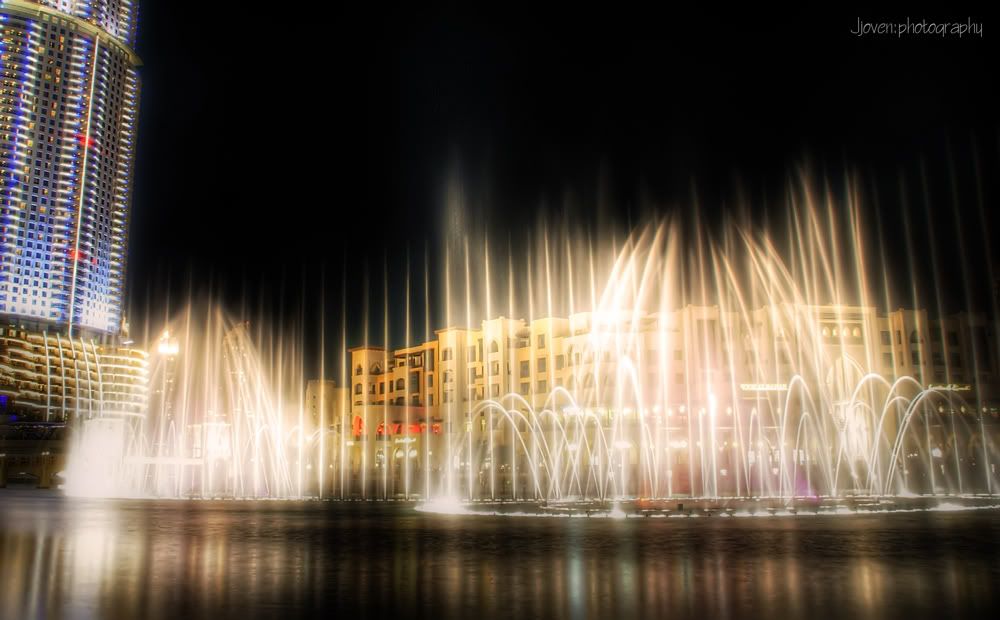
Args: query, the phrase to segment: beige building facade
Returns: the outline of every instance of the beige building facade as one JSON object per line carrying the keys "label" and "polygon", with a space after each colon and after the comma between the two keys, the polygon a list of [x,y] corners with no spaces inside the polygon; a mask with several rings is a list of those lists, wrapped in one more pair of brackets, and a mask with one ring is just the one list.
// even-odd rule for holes
{"label": "beige building facade", "polygon": [[[776,434],[781,406],[790,406],[789,391],[803,411],[815,406],[836,409],[869,375],[878,375],[888,387],[904,377],[955,396],[955,415],[981,415],[991,425],[997,417],[1000,393],[995,325],[980,315],[962,314],[932,320],[924,310],[897,310],[886,313],[859,306],[797,306],[785,304],[765,307],[742,314],[728,313],[715,306],[689,306],[667,313],[626,312],[613,317],[585,313],[527,321],[502,317],[485,320],[475,327],[449,327],[438,330],[433,340],[397,350],[368,345],[350,349],[350,405],[343,421],[334,427],[330,467],[337,470],[343,497],[405,497],[445,493],[478,497],[525,497],[535,485],[515,470],[533,449],[527,437],[541,427],[532,421],[546,415],[564,418],[576,408],[601,421],[609,438],[613,430],[633,445],[623,468],[646,469],[639,445],[655,432],[671,437],[671,446],[695,441],[710,409],[720,438],[736,451],[737,437],[755,422]],[[672,495],[697,494],[706,488],[690,451],[678,450],[662,468]],[[665,495],[665,489],[634,488],[633,495]],[[483,468],[497,468],[485,483]],[[886,425],[898,425],[901,420],[889,415]]]}

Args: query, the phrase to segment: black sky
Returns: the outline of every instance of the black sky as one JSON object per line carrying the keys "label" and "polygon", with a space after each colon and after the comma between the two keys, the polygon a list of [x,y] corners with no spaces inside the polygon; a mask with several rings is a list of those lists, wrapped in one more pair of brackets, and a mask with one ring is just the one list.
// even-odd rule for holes
{"label": "black sky", "polygon": [[[277,296],[314,305],[320,264],[327,264],[327,286],[337,291],[344,253],[399,262],[408,242],[415,248],[437,240],[448,171],[459,170],[465,185],[488,205],[481,215],[493,225],[517,230],[531,224],[541,204],[557,205],[570,193],[584,221],[594,209],[598,185],[605,186],[612,210],[624,219],[644,197],[681,205],[695,186],[708,217],[719,217],[738,184],[761,194],[780,190],[793,166],[807,160],[823,171],[854,167],[889,197],[901,174],[914,180],[923,161],[937,203],[947,203],[946,166],[954,162],[964,197],[976,195],[972,150],[978,152],[984,196],[993,205],[998,141],[996,47],[988,20],[982,38],[853,37],[858,12],[833,8],[824,13],[731,13],[725,8],[701,16],[635,8],[538,10],[505,6],[477,14],[443,10],[347,10],[322,14],[276,7],[237,10],[227,3],[202,3],[195,12],[185,3],[144,1],[138,49],[145,63],[129,271],[134,315],[162,307],[169,290],[175,299],[188,284],[222,287],[231,304],[243,294]],[[911,19],[966,21],[968,13],[910,15]],[[906,19],[907,13],[876,14],[860,13],[867,21]],[[891,221],[902,207],[885,198],[882,207]],[[358,287],[356,264],[349,266],[348,290]]]}

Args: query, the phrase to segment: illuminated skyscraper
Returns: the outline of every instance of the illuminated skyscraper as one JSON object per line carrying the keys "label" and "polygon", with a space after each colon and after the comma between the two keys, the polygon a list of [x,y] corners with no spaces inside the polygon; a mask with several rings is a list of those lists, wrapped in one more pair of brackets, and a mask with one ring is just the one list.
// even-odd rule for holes
{"label": "illuminated skyscraper", "polygon": [[0,0],[0,201],[0,316],[5,321],[45,329],[53,325],[70,333],[117,334],[120,328],[125,277],[127,231],[131,197],[139,89],[138,59],[133,50],[137,21],[137,3],[129,0]]}

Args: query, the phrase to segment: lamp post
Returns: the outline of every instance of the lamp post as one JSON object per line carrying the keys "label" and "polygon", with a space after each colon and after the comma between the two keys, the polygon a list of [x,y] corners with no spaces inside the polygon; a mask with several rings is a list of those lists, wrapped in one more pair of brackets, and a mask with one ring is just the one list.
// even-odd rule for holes
{"label": "lamp post", "polygon": [[[157,437],[156,456],[160,458],[167,456],[179,456],[179,454],[164,454],[165,450],[166,434],[171,421],[172,409],[170,405],[170,395],[169,391],[172,381],[174,361],[179,352],[179,345],[177,339],[172,337],[169,328],[163,331],[157,345],[156,351],[161,358],[162,370],[161,374],[159,419],[157,421]],[[159,493],[161,468],[158,464],[154,469],[153,480],[154,487]],[[178,486],[182,478],[182,466],[178,464],[177,479]],[[175,450],[180,446],[174,446]]]}

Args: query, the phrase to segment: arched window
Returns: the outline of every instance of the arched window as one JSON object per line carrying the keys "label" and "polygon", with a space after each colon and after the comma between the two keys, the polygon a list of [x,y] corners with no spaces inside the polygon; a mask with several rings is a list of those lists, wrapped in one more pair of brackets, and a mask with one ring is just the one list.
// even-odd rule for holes
{"label": "arched window", "polygon": [[915,330],[911,332],[910,338],[910,342],[913,343],[917,343],[919,342],[919,338],[918,334],[916,330]]}
{"label": "arched window", "polygon": [[495,340],[491,342],[490,347],[490,352],[493,353],[498,353],[499,351],[499,346],[498,341]]}
{"label": "arched window", "polygon": [[360,375],[363,373],[363,369],[361,365],[358,365],[356,369],[356,375]]}
{"label": "arched window", "polygon": [[405,383],[403,378],[399,378],[396,382],[396,389],[399,390],[404,390],[405,388]]}
{"label": "arched window", "polygon": [[362,394],[363,388],[361,383],[357,383],[355,387],[355,394],[358,395]]}

